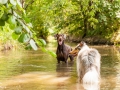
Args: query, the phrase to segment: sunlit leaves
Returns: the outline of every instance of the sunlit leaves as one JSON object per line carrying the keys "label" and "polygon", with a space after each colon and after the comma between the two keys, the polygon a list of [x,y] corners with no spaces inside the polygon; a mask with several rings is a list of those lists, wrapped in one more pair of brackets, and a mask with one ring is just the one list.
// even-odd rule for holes
{"label": "sunlit leaves", "polygon": [[15,40],[17,40],[19,36],[14,32],[12,34],[12,38]]}
{"label": "sunlit leaves", "polygon": [[0,8],[0,26],[4,26],[5,24],[5,20],[8,20],[6,18],[8,17],[5,17],[4,12],[4,10],[1,6]]}
{"label": "sunlit leaves", "polygon": [[18,39],[19,42],[23,43],[27,43],[30,39],[30,38],[29,34],[25,33],[22,33]]}
{"label": "sunlit leaves", "polygon": [[0,5],[0,19],[2,17],[4,13],[4,9],[3,8],[2,9]]}
{"label": "sunlit leaves", "polygon": [[[58,16],[55,21],[57,22],[54,24],[57,25],[56,23],[60,23],[59,24],[57,27],[57,29],[64,30],[68,30],[65,32],[68,32],[72,34],[73,36],[73,34],[81,36],[85,34],[84,33],[89,36],[97,35],[106,36],[104,35],[109,35],[109,33],[114,33],[112,32],[118,29],[120,18],[118,18],[116,17],[120,10],[120,1],[116,0],[111,0],[113,1],[107,0],[79,0],[75,1],[73,0],[71,1],[73,6],[71,6],[75,8],[72,10],[74,11],[70,10],[71,12],[66,16],[64,14],[68,12],[61,13],[61,11],[68,11],[68,9],[66,8],[62,8],[58,6],[58,7],[55,12],[56,16],[57,17]],[[59,16],[59,14],[62,16]],[[61,8],[60,10],[58,9]],[[113,28],[114,25],[114,30]],[[64,32],[63,30],[62,32]],[[118,26],[117,25],[118,23]],[[105,32],[107,33],[104,33]]]}
{"label": "sunlit leaves", "polygon": [[23,15],[23,17],[26,22],[26,23],[30,23],[30,19],[28,17],[24,17]]}
{"label": "sunlit leaves", "polygon": [[20,26],[17,26],[14,30],[16,34],[21,34],[22,32],[22,28],[24,27]]}
{"label": "sunlit leaves", "polygon": [[12,15],[8,18],[10,19],[7,21],[11,24],[16,24],[16,17]]}
{"label": "sunlit leaves", "polygon": [[51,56],[56,57],[56,54],[53,52],[48,50],[47,52],[51,55]]}
{"label": "sunlit leaves", "polygon": [[0,4],[6,4],[8,0],[0,0]]}
{"label": "sunlit leaves", "polygon": [[52,51],[48,50],[44,47],[41,47],[41,49],[42,51],[47,53],[54,57],[56,57],[56,53],[55,53]]}
{"label": "sunlit leaves", "polygon": [[17,23],[16,20],[15,16],[11,15],[8,20],[8,22],[10,26],[11,29],[14,29],[15,28]]}
{"label": "sunlit leaves", "polygon": [[41,44],[41,46],[46,46],[46,44],[45,40],[41,39],[39,39],[39,40]]}
{"label": "sunlit leaves", "polygon": [[[22,4],[19,0],[15,0],[17,1],[17,6],[18,4],[19,9],[22,8]],[[24,10],[24,9],[23,8],[23,10]]]}
{"label": "sunlit leaves", "polygon": [[39,49],[38,48],[34,40],[32,39],[30,39],[30,43],[31,47],[35,50]]}
{"label": "sunlit leaves", "polygon": [[17,19],[17,20],[22,26],[26,31],[28,33],[30,33],[31,32],[28,26],[26,25],[28,24],[23,23],[25,22],[20,19]]}
{"label": "sunlit leaves", "polygon": [[16,0],[10,0],[10,2],[12,5],[16,5],[17,4]]}
{"label": "sunlit leaves", "polygon": [[43,52],[47,52],[47,49],[45,47],[41,47],[41,49]]}
{"label": "sunlit leaves", "polygon": [[5,11],[1,18],[3,21],[7,21],[8,19],[8,15]]}
{"label": "sunlit leaves", "polygon": [[27,44],[25,48],[27,50],[32,50],[32,48],[30,44]]}
{"label": "sunlit leaves", "polygon": [[[26,49],[31,49],[31,48],[35,50],[39,49],[38,48],[38,45],[43,48],[44,48],[44,49],[47,53],[47,50],[45,50],[46,42],[42,39],[37,40],[37,37],[34,35],[36,35],[34,31],[32,30],[33,28],[33,26],[30,19],[28,18],[24,9],[24,5],[21,5],[24,3],[20,1],[22,0],[0,0],[0,26],[5,26],[6,24],[8,25],[7,28],[12,31],[11,35],[14,40],[17,40],[25,45],[26,45]],[[44,25],[41,19],[38,18],[40,17],[43,18],[43,21],[45,17],[46,19],[46,16],[42,14],[37,15],[39,17],[37,18],[35,19],[34,17],[34,20],[38,19],[36,20],[39,20],[38,24],[41,20],[42,23],[39,25],[43,24],[42,28],[40,29],[43,29],[44,33],[45,36],[45,34],[48,26],[46,23],[46,27],[44,27],[45,23]],[[44,9],[46,9],[47,10],[45,5],[44,4]],[[48,3],[46,0],[46,4]],[[35,13],[37,12],[33,13],[33,16]],[[38,10],[39,9],[35,10],[38,11]],[[46,10],[45,13],[47,13]],[[40,16],[38,15],[42,15]],[[5,29],[4,27],[3,29]],[[6,30],[7,32],[7,29]]]}

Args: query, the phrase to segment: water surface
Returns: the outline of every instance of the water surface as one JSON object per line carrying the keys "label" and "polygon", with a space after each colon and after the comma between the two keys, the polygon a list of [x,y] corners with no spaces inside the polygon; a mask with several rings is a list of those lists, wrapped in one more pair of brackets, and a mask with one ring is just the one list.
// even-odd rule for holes
{"label": "water surface", "polygon": [[[70,62],[70,59],[66,65],[65,63],[57,64],[57,59],[48,54],[43,52],[39,49],[38,51],[13,51],[1,52],[0,55],[0,90],[85,90],[85,88],[93,90],[96,88],[96,90],[120,90],[120,55],[118,51],[112,46],[90,46],[90,47],[98,49],[101,55],[101,84],[99,85],[88,86],[84,86],[78,83],[77,82],[76,63],[76,57],[74,61],[75,62]],[[56,48],[56,44],[52,43],[50,43],[46,48],[55,52]],[[71,44],[74,49],[75,45],[76,44]]]}

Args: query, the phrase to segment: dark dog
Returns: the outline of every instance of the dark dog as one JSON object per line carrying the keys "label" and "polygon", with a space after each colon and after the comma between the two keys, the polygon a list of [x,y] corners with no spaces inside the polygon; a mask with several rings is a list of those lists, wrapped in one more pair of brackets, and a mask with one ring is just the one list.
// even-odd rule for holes
{"label": "dark dog", "polygon": [[77,63],[76,61],[77,65],[77,69],[78,77],[79,78],[78,81],[85,83],[83,84],[93,83],[91,84],[96,83],[98,83],[100,78],[100,62],[101,56],[97,50],[92,48],[89,48],[86,44],[86,43],[82,41],[82,42],[79,43],[74,50],[69,53],[72,54],[76,56],[77,56]]}
{"label": "dark dog", "polygon": [[68,54],[70,53],[69,52],[73,49],[71,47],[65,44],[64,43],[65,38],[66,40],[66,36],[62,34],[56,34],[55,37],[57,40],[57,42],[58,44],[56,53],[57,57],[58,63],[60,63],[60,61],[64,61],[66,63],[69,56],[70,58],[70,60],[73,61],[73,56]]}

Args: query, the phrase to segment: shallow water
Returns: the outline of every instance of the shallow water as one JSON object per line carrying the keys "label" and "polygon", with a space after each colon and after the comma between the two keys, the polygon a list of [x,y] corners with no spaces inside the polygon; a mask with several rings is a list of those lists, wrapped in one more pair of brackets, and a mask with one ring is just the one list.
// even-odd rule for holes
{"label": "shallow water", "polygon": [[[98,49],[101,55],[101,81],[100,85],[84,85],[77,83],[76,63],[76,57],[74,61],[75,62],[70,62],[70,60],[67,61],[69,61],[68,64],[62,63],[58,65],[57,62],[56,58],[53,57],[48,54],[43,52],[39,49],[38,51],[9,51],[0,53],[0,90],[86,90],[84,89],[91,90],[120,90],[120,53],[112,46],[90,46],[90,47]],[[47,48],[55,52],[56,48],[56,45],[53,43],[49,43],[51,44],[48,44]],[[74,48],[75,46],[73,43],[72,47]]]}

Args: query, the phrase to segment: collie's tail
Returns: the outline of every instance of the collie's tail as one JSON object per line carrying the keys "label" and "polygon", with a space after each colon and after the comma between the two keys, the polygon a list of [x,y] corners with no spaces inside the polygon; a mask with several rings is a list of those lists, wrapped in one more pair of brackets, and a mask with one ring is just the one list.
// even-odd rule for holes
{"label": "collie's tail", "polygon": [[99,78],[100,78],[98,73],[94,67],[93,67],[86,73],[85,74],[83,78],[83,83],[86,84],[90,84],[99,83]]}
{"label": "collie's tail", "polygon": [[89,61],[87,61],[89,65],[89,67],[83,77],[83,83],[98,83],[100,79],[100,56],[99,52],[95,49],[90,49],[90,51],[88,53],[88,59],[87,60]]}

